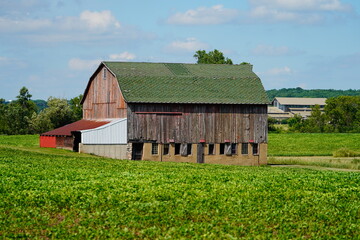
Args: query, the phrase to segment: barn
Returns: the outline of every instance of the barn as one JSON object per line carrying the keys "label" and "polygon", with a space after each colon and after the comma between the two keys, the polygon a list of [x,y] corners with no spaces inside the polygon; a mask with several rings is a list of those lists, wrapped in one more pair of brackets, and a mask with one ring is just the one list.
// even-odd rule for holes
{"label": "barn", "polygon": [[81,152],[122,159],[185,162],[226,164],[255,166],[267,163],[267,105],[269,101],[260,79],[252,70],[252,65],[193,64],[171,63],[109,62],[102,62],[90,78],[86,87],[82,101],[83,109],[83,120],[40,135],[40,146],[45,147],[62,147]]}
{"label": "barn", "polygon": [[40,147],[55,148],[60,148],[72,150],[78,151],[78,146],[77,142],[78,138],[75,140],[74,130],[75,131],[97,128],[104,125],[109,123],[109,120],[87,120],[83,119],[70,124],[69,124],[53,130],[40,134]]}
{"label": "barn", "polygon": [[210,163],[245,165],[259,165],[267,163],[267,105],[269,101],[260,79],[252,70],[252,65],[191,64],[171,63],[108,62],[107,62],[102,62],[90,78],[82,99],[83,109],[83,119],[93,121],[112,121],[112,123],[93,129],[73,131],[81,136],[79,147],[80,151],[99,155],[140,160]]}

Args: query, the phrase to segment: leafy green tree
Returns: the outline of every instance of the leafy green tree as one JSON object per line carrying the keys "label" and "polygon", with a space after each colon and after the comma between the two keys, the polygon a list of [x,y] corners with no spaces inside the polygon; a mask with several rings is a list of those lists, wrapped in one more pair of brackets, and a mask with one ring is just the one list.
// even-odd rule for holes
{"label": "leafy green tree", "polygon": [[303,120],[301,116],[297,114],[296,113],[293,117],[288,119],[289,131],[298,132],[300,132],[302,130],[303,124]]}
{"label": "leafy green tree", "polygon": [[6,115],[7,105],[5,103],[5,99],[1,98],[0,99],[0,134],[6,134],[8,132],[7,127],[7,122],[5,117]]}
{"label": "leafy green tree", "polygon": [[82,107],[81,102],[83,95],[81,94],[78,96],[73,98],[69,100],[70,107],[73,113],[73,121],[76,121],[82,119],[83,115]]}
{"label": "leafy green tree", "polygon": [[325,131],[326,119],[326,117],[324,113],[322,113],[319,105],[316,105],[312,107],[312,111],[311,114],[308,119],[307,119],[303,121],[303,125],[304,125],[301,130],[303,132],[313,132],[320,133]]}
{"label": "leafy green tree", "polygon": [[288,120],[289,126],[289,131],[304,132],[360,132],[360,96],[339,96],[341,97],[331,98],[327,99],[323,114],[320,110],[320,106],[315,106],[313,107],[311,116],[305,120],[299,116],[295,116]]}
{"label": "leafy green tree", "polygon": [[50,96],[47,102],[48,107],[42,111],[37,115],[33,115],[31,118],[31,129],[36,133],[42,133],[65,125],[73,122],[73,113],[69,104],[66,99],[62,99],[51,97]]}
{"label": "leafy green tree", "polygon": [[5,128],[6,129],[5,134],[27,134],[31,133],[29,126],[32,114],[37,112],[37,108],[34,102],[31,101],[31,95],[26,87],[22,87],[19,92],[19,94],[16,101],[12,101],[6,108],[3,115]]}
{"label": "leafy green tree", "polygon": [[43,111],[38,114],[33,114],[30,121],[30,128],[32,133],[36,133],[39,134],[47,132],[55,128],[51,121],[50,117],[46,114],[44,114],[44,111]]}
{"label": "leafy green tree", "polygon": [[216,49],[213,51],[209,51],[208,53],[204,50],[199,50],[194,54],[194,58],[196,58],[198,64],[233,64],[232,60],[224,57],[223,53]]}
{"label": "leafy green tree", "polygon": [[275,118],[269,117],[268,118],[268,131],[271,132],[278,132],[278,130],[275,126],[275,124],[279,123],[278,122]]}
{"label": "leafy green tree", "polygon": [[360,96],[339,96],[341,97],[327,99],[325,107],[325,113],[330,126],[333,131],[340,132],[360,132]]}
{"label": "leafy green tree", "polygon": [[20,105],[23,109],[25,109],[29,112],[37,111],[37,107],[35,103],[32,101],[31,100],[32,95],[30,94],[28,89],[26,87],[22,87],[20,90],[19,95],[15,98],[17,98],[16,104]]}
{"label": "leafy green tree", "polygon": [[38,110],[39,112],[48,107],[47,104],[48,103],[44,100],[39,100],[40,99],[36,100],[33,100],[33,101],[36,105],[38,108]]}
{"label": "leafy green tree", "polygon": [[39,114],[33,114],[31,118],[31,130],[35,133],[43,133],[81,119],[82,119],[82,105],[80,104],[82,97],[82,93],[80,95],[69,100],[50,97],[47,102],[47,108],[43,109]]}

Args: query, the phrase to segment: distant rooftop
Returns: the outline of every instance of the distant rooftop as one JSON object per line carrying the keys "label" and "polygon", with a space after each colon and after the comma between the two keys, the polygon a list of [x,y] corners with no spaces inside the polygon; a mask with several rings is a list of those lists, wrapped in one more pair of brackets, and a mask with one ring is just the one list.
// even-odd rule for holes
{"label": "distant rooftop", "polygon": [[273,101],[275,101],[275,99],[282,105],[323,105],[327,104],[325,102],[327,98],[303,98],[285,97],[275,97]]}

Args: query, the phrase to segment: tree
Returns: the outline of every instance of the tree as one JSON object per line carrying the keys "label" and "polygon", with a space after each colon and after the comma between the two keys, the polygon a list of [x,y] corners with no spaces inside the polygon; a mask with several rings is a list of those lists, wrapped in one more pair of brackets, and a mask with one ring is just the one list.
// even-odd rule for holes
{"label": "tree", "polygon": [[194,54],[194,58],[196,58],[198,64],[233,64],[232,60],[224,57],[223,53],[216,49],[213,51],[209,51],[208,53],[204,50],[199,50]]}
{"label": "tree", "polygon": [[342,96],[334,98],[330,98],[326,100],[325,111],[326,116],[333,131],[340,132],[349,132],[360,131],[360,96]]}
{"label": "tree", "polygon": [[7,133],[7,122],[5,117],[6,115],[7,105],[5,103],[5,99],[1,98],[0,99],[0,134],[4,134]]}
{"label": "tree", "polygon": [[44,100],[43,100],[37,99],[39,100],[32,100],[36,105],[38,109],[38,113],[39,112],[43,110],[48,107],[47,104],[48,103]]}
{"label": "tree", "polygon": [[73,121],[76,121],[82,119],[83,113],[82,108],[81,101],[83,97],[83,95],[81,94],[78,96],[73,98],[69,100],[70,107],[73,113]]}
{"label": "tree", "polygon": [[289,130],[292,131],[296,132],[300,132],[303,125],[303,120],[301,116],[297,114],[296,113],[293,117],[288,119]]}
{"label": "tree", "polygon": [[278,132],[281,130],[277,128],[276,129],[275,124],[279,123],[278,122],[278,120],[274,119],[276,118],[268,117],[268,131],[271,132]]}
{"label": "tree", "polygon": [[38,111],[37,110],[36,104],[32,101],[31,100],[32,95],[30,94],[28,89],[26,87],[22,87],[19,92],[19,95],[16,97],[17,99],[16,103],[23,108],[30,112],[34,111]]}
{"label": "tree", "polygon": [[360,132],[360,96],[340,96],[338,97],[326,99],[326,103],[323,114],[320,110],[320,106],[316,105],[312,108],[312,112],[310,117],[305,120],[300,117],[296,115],[288,120],[289,126],[289,131],[306,132]]}
{"label": "tree", "polygon": [[325,114],[321,112],[320,107],[319,105],[316,105],[312,107],[312,111],[310,116],[309,117],[309,118],[304,121],[303,122],[302,132],[313,132],[320,133],[325,131],[326,119]]}
{"label": "tree", "polygon": [[51,97],[47,100],[48,107],[42,111],[37,115],[33,115],[31,118],[31,126],[32,130],[36,133],[40,133],[48,131],[52,129],[60,127],[73,122],[73,113],[67,100],[66,99],[62,99]]}
{"label": "tree", "polygon": [[32,115],[37,112],[37,108],[34,102],[31,101],[31,95],[26,87],[22,87],[19,92],[19,94],[16,101],[14,101],[7,105],[3,113],[4,123],[5,127],[2,128],[5,129],[5,134],[27,134],[31,133],[29,126]]}
{"label": "tree", "polygon": [[30,128],[32,133],[35,133],[40,134],[51,130],[55,127],[54,126],[51,122],[51,121],[47,114],[46,116],[43,112],[43,111],[38,114],[34,113],[31,118],[30,121]]}
{"label": "tree", "polygon": [[298,87],[296,88],[289,88],[275,89],[267,90],[267,93],[270,99],[272,99],[275,97],[301,97],[322,98],[326,98],[342,96],[360,96],[360,89],[358,90],[348,89],[350,90],[345,90],[323,89],[314,89],[308,90]]}

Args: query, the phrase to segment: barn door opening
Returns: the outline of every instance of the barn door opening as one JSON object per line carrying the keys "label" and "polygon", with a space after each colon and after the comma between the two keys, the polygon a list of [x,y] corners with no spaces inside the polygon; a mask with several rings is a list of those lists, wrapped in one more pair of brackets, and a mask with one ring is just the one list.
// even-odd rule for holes
{"label": "barn door opening", "polygon": [[143,144],[144,143],[132,143],[132,160],[142,160]]}
{"label": "barn door opening", "polygon": [[198,144],[197,145],[197,163],[204,163],[204,144],[200,143]]}
{"label": "barn door opening", "polygon": [[74,152],[78,152],[79,150],[79,145],[81,142],[81,132],[77,131],[73,132],[72,131],[73,137],[73,150]]}

